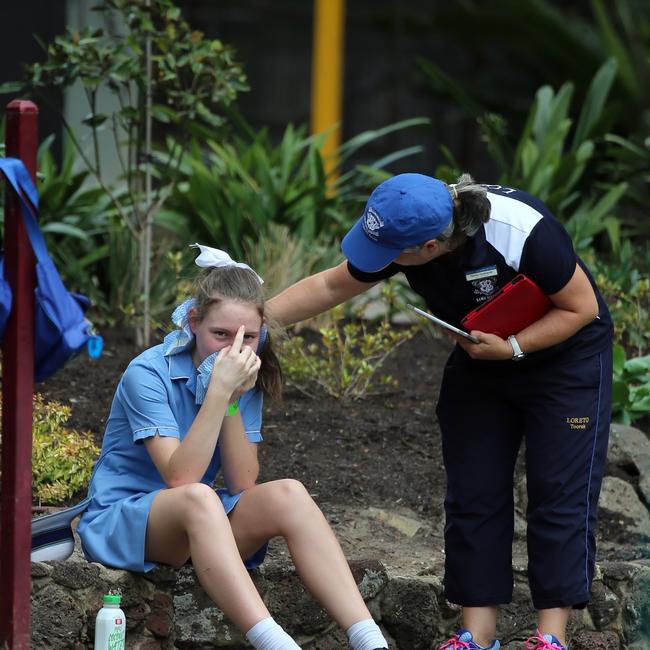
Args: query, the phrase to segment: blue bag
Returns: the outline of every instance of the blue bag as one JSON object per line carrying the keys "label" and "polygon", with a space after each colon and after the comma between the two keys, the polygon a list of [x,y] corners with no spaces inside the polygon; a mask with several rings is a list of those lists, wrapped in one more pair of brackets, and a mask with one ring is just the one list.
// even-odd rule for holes
{"label": "blue bag", "polygon": [[75,541],[71,524],[74,519],[85,511],[91,500],[90,496],[74,506],[46,515],[38,517],[32,519],[31,533],[31,562],[39,561],[66,560],[74,550]]}
{"label": "blue bag", "polygon": [[[46,248],[44,239],[35,216],[38,212],[38,194],[30,175],[23,162],[15,158],[0,159],[0,170],[17,195],[21,205],[24,224],[36,259],[35,317],[34,327],[35,337],[34,357],[36,381],[43,381],[55,372],[86,345],[91,337],[91,324],[85,317],[85,312],[91,302],[85,297],[67,291]],[[4,276],[4,265],[0,259],[0,340],[2,339],[11,310],[11,290]]]}

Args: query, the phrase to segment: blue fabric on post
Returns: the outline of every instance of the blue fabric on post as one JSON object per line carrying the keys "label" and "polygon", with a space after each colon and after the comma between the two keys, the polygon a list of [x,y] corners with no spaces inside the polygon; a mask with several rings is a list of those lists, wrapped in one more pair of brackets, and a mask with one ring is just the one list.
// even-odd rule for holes
{"label": "blue fabric on post", "polygon": [[[61,367],[85,346],[90,336],[91,323],[85,318],[85,312],[91,302],[85,297],[67,291],[52,260],[49,256],[36,217],[38,210],[38,193],[29,173],[21,160],[14,158],[0,159],[0,170],[16,194],[21,205],[23,219],[36,260],[35,320],[34,324],[35,338],[35,381],[43,381]],[[4,276],[4,267],[0,263],[0,339],[3,335],[11,311],[11,290]]]}
{"label": "blue fabric on post", "polygon": [[4,266],[3,259],[0,259],[0,342],[3,338],[6,327],[12,307],[12,294],[9,285],[4,278]]}

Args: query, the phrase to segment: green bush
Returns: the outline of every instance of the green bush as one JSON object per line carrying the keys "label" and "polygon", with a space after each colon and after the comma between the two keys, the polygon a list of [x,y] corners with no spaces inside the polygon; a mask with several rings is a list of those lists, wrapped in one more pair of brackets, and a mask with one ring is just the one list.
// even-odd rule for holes
{"label": "green bush", "polygon": [[88,485],[90,478],[93,464],[99,454],[99,448],[95,445],[90,432],[80,432],[65,426],[71,414],[70,408],[55,401],[46,402],[41,395],[35,394],[34,400],[32,451],[32,497],[35,502],[55,505],[65,502]]}
{"label": "green bush", "polygon": [[614,323],[615,341],[619,342],[624,348],[637,354],[643,354],[650,350],[650,280],[646,278],[640,278],[628,289],[600,274],[596,277],[598,285],[606,300]]}
{"label": "green bush", "polygon": [[[187,220],[189,229],[199,241],[213,242],[236,258],[244,254],[244,242],[248,239],[258,240],[266,234],[269,224],[286,226],[291,233],[310,243],[319,237],[333,240],[345,233],[351,224],[361,213],[370,188],[391,175],[383,168],[396,160],[422,151],[420,147],[401,150],[345,172],[341,168],[352,155],[368,144],[395,131],[427,124],[426,120],[417,118],[400,122],[378,130],[364,132],[342,144],[337,153],[339,165],[336,178],[327,175],[321,148],[327,134],[309,135],[305,126],[287,126],[279,143],[275,144],[266,129],[255,131],[237,116],[236,133],[226,139],[206,138],[195,140],[181,159],[177,181],[166,205],[169,209]],[[172,185],[171,181],[163,179],[165,185]]]}
{"label": "green bush", "polygon": [[[105,14],[106,29],[87,27],[80,31],[69,29],[46,46],[45,59],[26,67],[23,81],[2,84],[0,92],[28,93],[47,104],[53,91],[63,92],[81,81],[89,112],[83,121],[89,137],[62,118],[67,133],[84,165],[109,199],[113,212],[119,219],[121,227],[132,239],[134,252],[128,263],[137,270],[132,296],[144,323],[136,329],[139,343],[147,345],[152,316],[150,300],[156,259],[153,243],[154,230],[158,216],[174,186],[182,155],[192,136],[209,133],[213,136],[226,122],[224,114],[239,92],[248,88],[241,65],[235,61],[233,50],[218,40],[208,39],[199,31],[191,29],[172,0],[103,0],[94,9]],[[117,154],[122,182],[114,185],[107,177],[103,157],[107,150]],[[168,149],[158,148],[155,155],[153,137],[159,130],[167,133],[171,128],[175,135]],[[108,131],[113,138],[100,139],[100,131]],[[111,109],[102,97],[112,97]],[[167,244],[157,241],[156,252]]]}
{"label": "green bush", "polygon": [[[576,250],[580,253],[592,246],[596,237],[606,236],[613,251],[618,252],[621,242],[621,219],[617,211],[619,202],[628,188],[628,183],[604,184],[593,183],[591,177],[597,169],[597,145],[600,141],[600,125],[607,107],[606,100],[617,71],[616,61],[612,59],[603,64],[595,75],[585,97],[575,126],[570,116],[574,86],[571,82],[564,83],[557,92],[549,86],[539,88],[529,112],[527,121],[514,150],[510,145],[505,121],[500,116],[488,113],[479,116],[479,124],[488,152],[502,171],[497,182],[524,190],[542,199],[563,223],[572,237]],[[445,180],[453,181],[461,169],[449,151],[444,150],[450,164],[439,167],[437,174]]]}
{"label": "green bush", "polygon": [[[558,84],[569,78],[574,81],[580,96],[584,95],[594,70],[607,58],[615,57],[620,65],[607,118],[617,132],[647,129],[647,110],[650,87],[650,60],[647,55],[650,38],[648,23],[650,19],[650,5],[643,0],[590,1],[581,4],[552,2],[545,0],[501,0],[497,2],[471,2],[445,3],[432,12],[431,29],[433,39],[449,39],[455,43],[463,43],[464,57],[470,63],[480,61],[491,68],[489,73],[482,75],[466,75],[458,72],[455,57],[447,57],[442,68],[425,59],[419,62],[433,92],[451,95],[458,103],[476,107],[484,106],[516,118],[530,93],[540,82]],[[423,26],[414,24],[409,28],[421,30]],[[494,93],[495,85],[503,91]]]}
{"label": "green bush", "polygon": [[[377,373],[388,356],[413,336],[413,329],[397,328],[386,319],[377,326],[368,326],[361,318],[342,324],[336,321],[333,326],[319,329],[320,339],[318,343],[306,344],[303,336],[293,336],[283,341],[279,349],[279,355],[288,384],[293,386],[307,396],[315,399],[324,394],[340,399],[357,400],[371,394],[376,384],[384,386],[395,386],[397,382],[386,374],[377,378]],[[340,307],[334,313],[338,315],[343,313]]]}
{"label": "green bush", "polygon": [[299,280],[307,276],[340,263],[343,258],[338,242],[329,243],[325,237],[321,235],[315,240],[308,242],[289,230],[289,226],[270,223],[262,236],[247,238],[244,243],[244,260],[263,278],[265,295],[270,298]]}
{"label": "green bush", "polygon": [[591,270],[611,313],[615,330],[615,342],[623,346],[629,356],[640,356],[650,352],[650,246],[634,246],[627,240],[623,245],[619,256],[612,259],[605,259],[591,250],[584,253],[583,258]]}
{"label": "green bush", "polygon": [[612,417],[613,421],[629,424],[639,418],[650,415],[650,355],[627,359],[623,347],[619,345],[614,345],[614,363],[612,405]]}

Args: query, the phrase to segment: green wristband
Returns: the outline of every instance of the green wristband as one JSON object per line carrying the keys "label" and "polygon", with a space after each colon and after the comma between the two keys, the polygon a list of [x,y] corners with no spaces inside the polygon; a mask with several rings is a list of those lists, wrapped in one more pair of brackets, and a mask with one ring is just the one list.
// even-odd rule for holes
{"label": "green wristband", "polygon": [[238,402],[234,402],[227,407],[226,414],[228,416],[232,416],[239,412]]}

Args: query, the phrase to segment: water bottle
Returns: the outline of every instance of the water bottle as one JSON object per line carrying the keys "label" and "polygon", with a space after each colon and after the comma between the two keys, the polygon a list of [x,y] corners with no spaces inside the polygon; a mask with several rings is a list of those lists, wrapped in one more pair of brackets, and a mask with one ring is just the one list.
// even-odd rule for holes
{"label": "water bottle", "polygon": [[125,637],[126,625],[124,612],[119,607],[121,599],[121,595],[111,594],[103,595],[103,606],[97,614],[95,626],[94,650],[125,650]]}

